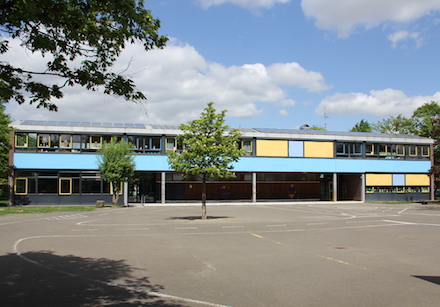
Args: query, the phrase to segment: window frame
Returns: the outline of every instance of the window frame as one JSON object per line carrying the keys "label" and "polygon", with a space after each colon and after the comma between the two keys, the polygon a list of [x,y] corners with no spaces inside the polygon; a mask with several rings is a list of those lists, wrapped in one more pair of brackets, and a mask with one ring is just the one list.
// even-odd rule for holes
{"label": "window frame", "polygon": [[[39,134],[41,133],[37,134],[37,147],[40,148],[50,148],[51,140],[51,135],[52,134],[46,133]],[[47,136],[47,144],[43,146],[42,144],[41,146],[42,141],[41,137],[45,137],[43,136]]]}
{"label": "window frame", "polygon": [[[16,178],[14,178],[14,195],[27,195],[28,193],[28,178],[18,177]],[[18,181],[22,181],[20,180],[24,180],[24,188],[25,186],[24,192],[17,192]]]}
{"label": "window frame", "polygon": [[[123,182],[120,182],[120,189],[118,195],[122,195],[123,193]],[[111,195],[113,195],[113,185],[110,181],[109,186],[110,186],[109,193]]]}
{"label": "window frame", "polygon": [[[16,133],[15,136],[15,147],[18,148],[28,148],[29,146],[29,134],[27,133]],[[25,136],[25,141],[24,145],[18,145],[18,136]]]}
{"label": "window frame", "polygon": [[[71,195],[73,194],[72,189],[73,191],[73,186],[72,182],[73,182],[72,178],[61,177],[60,179],[59,177],[58,194],[61,195]],[[62,190],[64,181],[70,182],[69,183],[68,188],[69,192],[63,192]]]}
{"label": "window frame", "polygon": [[[72,149],[72,135],[70,134],[60,134],[59,139],[59,145],[60,149]],[[68,138],[68,146],[65,146],[64,141],[65,141],[64,137],[67,136]]]}
{"label": "window frame", "polygon": [[[92,149],[97,150],[102,148],[102,141],[103,137],[99,135],[90,135],[89,138],[89,149]],[[95,147],[95,144],[94,144],[96,140],[93,138],[98,138],[99,142],[97,147]]]}

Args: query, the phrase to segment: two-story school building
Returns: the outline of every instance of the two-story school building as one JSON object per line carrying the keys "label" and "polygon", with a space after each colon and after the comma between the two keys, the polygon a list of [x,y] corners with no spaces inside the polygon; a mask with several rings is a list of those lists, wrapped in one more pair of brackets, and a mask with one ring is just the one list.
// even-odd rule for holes
{"label": "two-story school building", "polygon": [[[229,179],[213,178],[208,182],[207,195],[208,200],[228,201],[249,201],[253,202],[270,200],[285,201],[311,200],[342,201],[414,201],[432,199],[432,181],[428,174],[430,167],[433,140],[409,135],[392,135],[369,133],[282,129],[241,128],[240,146],[247,152],[234,166],[235,178]],[[147,202],[160,203],[201,200],[201,181],[196,177],[186,178],[169,168],[166,151],[180,149],[175,137],[182,133],[176,126],[123,123],[49,121],[26,120],[13,122],[14,137],[10,162],[13,167],[11,180],[16,204],[95,204],[96,200],[112,201],[110,186],[101,175],[97,167],[97,150],[107,141],[115,137],[124,139],[131,143],[135,154],[136,170],[134,180],[123,184],[120,198],[122,203]]]}

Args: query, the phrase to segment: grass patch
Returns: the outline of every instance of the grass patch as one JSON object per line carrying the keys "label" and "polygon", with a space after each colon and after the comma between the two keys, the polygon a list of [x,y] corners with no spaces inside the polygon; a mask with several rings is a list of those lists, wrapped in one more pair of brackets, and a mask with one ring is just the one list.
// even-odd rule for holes
{"label": "grass patch", "polygon": [[17,207],[1,207],[0,210],[0,216],[3,215],[17,213],[51,213],[57,211],[93,211],[97,208],[93,206],[19,206]]}

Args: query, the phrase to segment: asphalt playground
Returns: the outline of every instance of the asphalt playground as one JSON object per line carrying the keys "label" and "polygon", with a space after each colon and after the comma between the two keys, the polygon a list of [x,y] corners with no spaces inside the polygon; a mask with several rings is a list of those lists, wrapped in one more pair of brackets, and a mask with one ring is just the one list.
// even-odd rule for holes
{"label": "asphalt playground", "polygon": [[208,220],[200,220],[201,204],[140,206],[124,208],[100,208],[92,212],[57,212],[49,214],[23,214],[0,216],[0,306],[214,306],[220,307],[275,306],[425,306],[440,306],[440,207],[416,204],[383,204],[340,202],[333,203],[297,203],[219,204],[207,204]]}

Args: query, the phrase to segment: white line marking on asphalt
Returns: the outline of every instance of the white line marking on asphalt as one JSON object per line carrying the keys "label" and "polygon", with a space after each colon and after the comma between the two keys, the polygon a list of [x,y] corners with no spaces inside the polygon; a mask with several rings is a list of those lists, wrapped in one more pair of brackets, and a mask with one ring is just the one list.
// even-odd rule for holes
{"label": "white line marking on asphalt", "polygon": [[398,212],[398,214],[401,214],[407,210],[409,208],[405,208],[405,209]]}
{"label": "white line marking on asphalt", "polygon": [[307,225],[325,225],[329,223],[327,223],[307,223]]}
{"label": "white line marking on asphalt", "polygon": [[240,226],[236,225],[238,226],[222,226],[221,228],[225,229],[238,228],[244,228],[244,226]]}
{"label": "white line marking on asphalt", "polygon": [[193,229],[197,229],[197,227],[175,227],[174,229],[178,230]]}
{"label": "white line marking on asphalt", "polygon": [[285,227],[288,225],[286,224],[280,224],[276,225],[266,225],[266,227]]}
{"label": "white line marking on asphalt", "polygon": [[423,223],[416,223],[400,221],[388,220],[383,220],[387,222],[401,224],[406,225],[410,225],[427,226],[431,226],[440,227],[440,224]]}
{"label": "white line marking on asphalt", "polygon": [[98,229],[71,229],[71,231],[98,231]]}
{"label": "white line marking on asphalt", "polygon": [[126,230],[149,230],[149,228],[126,228],[128,229],[123,229]]}

